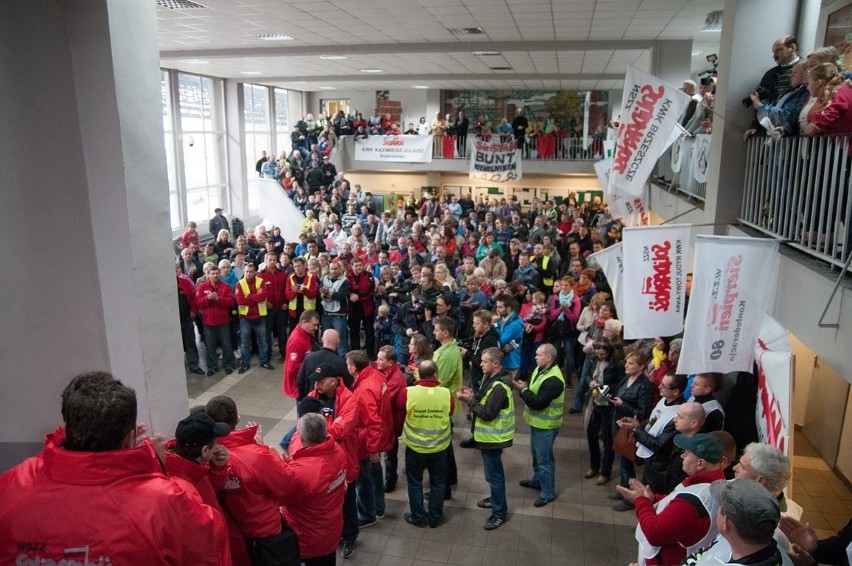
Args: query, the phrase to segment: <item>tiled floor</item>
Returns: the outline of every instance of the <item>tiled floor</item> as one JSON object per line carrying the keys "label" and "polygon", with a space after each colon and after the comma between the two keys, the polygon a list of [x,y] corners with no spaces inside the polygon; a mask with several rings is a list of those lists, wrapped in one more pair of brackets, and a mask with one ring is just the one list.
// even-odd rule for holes
{"label": "tiled floor", "polygon": [[[458,441],[469,434],[463,417],[457,417],[454,441],[459,473],[459,482],[445,508],[446,523],[435,529],[419,529],[404,522],[402,515],[408,508],[404,472],[396,490],[386,496],[387,508],[385,517],[372,527],[361,531],[353,557],[345,561],[349,566],[364,565],[408,566],[439,564],[457,564],[466,566],[489,564],[536,566],[561,565],[615,566],[627,564],[636,560],[635,514],[612,512],[609,497],[615,482],[601,488],[581,476],[589,464],[581,416],[567,416],[556,442],[557,500],[542,508],[532,507],[537,491],[520,487],[517,482],[532,473],[528,430],[520,417],[522,408],[518,406],[518,430],[513,447],[504,451],[503,459],[507,481],[509,521],[498,530],[487,532],[481,528],[489,513],[476,508],[475,502],[489,494],[478,451],[458,448]],[[281,369],[267,371],[255,366],[247,374],[223,377],[222,371],[212,377],[190,375],[187,379],[191,406],[205,403],[214,395],[227,395],[236,401],[243,422],[256,421],[262,423],[265,441],[272,446],[294,425],[296,416],[294,401],[281,393]],[[852,514],[852,492],[833,474],[800,434],[795,441],[793,499],[805,508],[805,517],[822,537],[843,526]]]}

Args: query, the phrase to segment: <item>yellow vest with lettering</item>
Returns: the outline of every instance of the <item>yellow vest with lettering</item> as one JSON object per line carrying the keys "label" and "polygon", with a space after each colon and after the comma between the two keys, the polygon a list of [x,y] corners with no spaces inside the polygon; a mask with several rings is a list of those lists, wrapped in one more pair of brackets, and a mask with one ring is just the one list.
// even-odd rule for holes
{"label": "yellow vest with lettering", "polygon": [[403,429],[403,440],[406,446],[418,453],[428,454],[439,452],[448,448],[451,441],[450,414],[451,404],[449,389],[440,386],[434,387],[415,386],[407,389],[406,416]]}

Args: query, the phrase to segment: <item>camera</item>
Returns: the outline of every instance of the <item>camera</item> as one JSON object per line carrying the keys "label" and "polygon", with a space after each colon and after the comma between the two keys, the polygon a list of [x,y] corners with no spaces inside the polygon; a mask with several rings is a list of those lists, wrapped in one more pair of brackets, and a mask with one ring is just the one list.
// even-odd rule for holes
{"label": "camera", "polygon": [[[769,93],[764,87],[758,86],[754,91],[758,96],[761,102],[769,99]],[[750,95],[742,100],[742,103],[745,108],[749,108],[752,107],[752,101]]]}
{"label": "camera", "polygon": [[609,387],[608,385],[605,385],[597,387],[597,390],[600,395],[601,396],[605,398],[611,398],[612,396],[610,392],[609,391]]}

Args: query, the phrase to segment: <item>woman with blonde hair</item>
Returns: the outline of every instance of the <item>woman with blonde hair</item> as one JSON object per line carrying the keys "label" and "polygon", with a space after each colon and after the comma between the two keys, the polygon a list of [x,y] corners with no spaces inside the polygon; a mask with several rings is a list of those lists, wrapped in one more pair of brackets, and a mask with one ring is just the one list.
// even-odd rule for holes
{"label": "woman with blonde hair", "polygon": [[435,265],[435,280],[448,290],[454,292],[454,293],[458,291],[458,286],[454,278],[450,274],[449,268],[447,267],[446,263],[439,263]]}

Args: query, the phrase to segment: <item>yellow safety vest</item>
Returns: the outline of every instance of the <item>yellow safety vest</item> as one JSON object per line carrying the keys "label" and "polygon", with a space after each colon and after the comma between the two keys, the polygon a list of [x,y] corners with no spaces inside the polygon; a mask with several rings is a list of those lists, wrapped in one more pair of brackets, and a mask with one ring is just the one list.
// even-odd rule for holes
{"label": "yellow safety vest", "polygon": [[555,364],[545,372],[536,367],[528,387],[535,394],[537,394],[543,382],[550,377],[556,377],[563,383],[563,389],[561,394],[542,410],[534,410],[526,406],[524,412],[524,420],[529,426],[541,429],[558,429],[563,422],[565,387],[565,382],[561,370]]}
{"label": "yellow safety vest", "polygon": [[[238,281],[244,297],[248,297],[251,293],[249,286],[245,278]],[[257,303],[259,316],[266,316],[267,312],[267,301]],[[238,305],[238,312],[240,316],[246,316],[249,311],[249,305]],[[260,289],[263,283],[263,279],[256,277],[256,289]]]}
{"label": "yellow safety vest", "polygon": [[451,403],[449,390],[444,387],[434,387],[414,386],[407,389],[406,416],[403,429],[403,440],[406,446],[418,453],[429,454],[439,452],[448,448],[451,441],[450,414]]}
{"label": "yellow safety vest", "polygon": [[512,392],[508,385],[498,380],[493,383],[491,387],[482,399],[481,404],[486,405],[489,397],[497,387],[503,387],[506,391],[508,402],[508,406],[502,409],[496,418],[490,421],[484,421],[480,419],[476,419],[473,432],[474,440],[477,442],[496,444],[507,442],[513,440],[515,428],[514,401]]}
{"label": "yellow safety vest", "polygon": [[[303,302],[304,310],[316,310],[316,299],[311,299],[304,295]],[[297,301],[298,297],[294,297],[288,304],[288,309],[294,312],[297,308]],[[310,287],[312,280],[312,276],[311,272],[307,272],[304,287]],[[296,284],[295,278],[295,274],[290,274],[290,285],[292,286]]]}
{"label": "yellow safety vest", "polygon": [[[551,256],[544,255],[542,261],[542,271],[546,270]],[[551,278],[543,278],[543,285],[551,288],[554,284],[554,280]]]}

